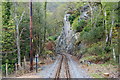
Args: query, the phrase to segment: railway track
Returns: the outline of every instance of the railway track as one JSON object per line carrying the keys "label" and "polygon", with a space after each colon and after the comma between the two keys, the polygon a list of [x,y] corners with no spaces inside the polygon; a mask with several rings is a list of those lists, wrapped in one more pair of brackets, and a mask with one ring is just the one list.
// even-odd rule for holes
{"label": "railway track", "polygon": [[[66,79],[70,78],[70,74],[68,62],[68,59],[65,54],[61,54],[60,62],[59,63],[55,76],[55,80],[58,80],[60,78],[68,78]],[[64,77],[60,74],[63,74],[64,73]]]}

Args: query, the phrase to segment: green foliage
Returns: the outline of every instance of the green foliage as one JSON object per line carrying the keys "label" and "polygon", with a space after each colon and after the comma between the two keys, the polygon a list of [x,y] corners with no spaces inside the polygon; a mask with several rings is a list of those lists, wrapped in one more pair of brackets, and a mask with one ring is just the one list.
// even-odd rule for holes
{"label": "green foliage", "polygon": [[[107,54],[103,53],[105,54],[100,54],[94,55],[88,54],[84,55],[84,57],[79,60],[81,61],[85,61],[83,60],[89,61],[95,63],[101,62],[104,63],[110,60],[111,54]],[[106,55],[107,55],[107,56],[106,57]]]}
{"label": "green foliage", "polygon": [[[99,78],[103,78],[103,77],[96,73],[96,74],[91,73],[90,75],[94,78]],[[101,80],[102,80],[103,79],[101,79]]]}
{"label": "green foliage", "polygon": [[97,42],[99,43],[95,43],[90,46],[90,48],[88,48],[88,53],[94,55],[100,55],[104,53],[104,52],[103,48],[104,50],[104,45],[103,44],[105,43],[101,42]]}
{"label": "green foliage", "polygon": [[14,20],[10,18],[12,17],[11,14],[11,9],[12,3],[10,2],[3,2],[2,7],[2,19],[3,21],[2,26],[3,24],[2,29],[2,52],[3,50],[2,57],[2,70],[4,75],[5,71],[5,64],[8,63],[8,73],[10,73],[14,71],[14,63],[18,62],[17,61],[16,57],[17,58],[16,52],[15,39],[14,35],[15,37],[14,32],[15,34],[15,27],[13,21]]}
{"label": "green foliage", "polygon": [[3,25],[8,25],[9,23],[11,12],[10,14],[11,4],[12,6],[11,2],[6,2],[2,3],[2,13],[5,13],[3,14],[2,15]]}
{"label": "green foliage", "polygon": [[[8,74],[14,73],[13,72],[15,67],[14,64],[8,64]],[[6,64],[2,64],[2,72],[5,76],[6,70]]]}
{"label": "green foliage", "polygon": [[86,27],[86,29],[85,27],[81,33],[80,37],[82,38],[80,39],[86,42],[91,43],[99,41],[104,38],[104,28],[102,27],[96,27],[92,29],[89,28],[91,27]]}
{"label": "green foliage", "polygon": [[51,55],[49,54],[53,54],[53,52],[49,50],[46,50],[45,53],[46,54]]}
{"label": "green foliage", "polygon": [[92,56],[86,56],[80,59],[80,61],[84,61],[85,60],[90,61],[94,59],[95,59],[96,56],[94,55],[90,55]]}
{"label": "green foliage", "polygon": [[68,19],[69,19],[71,25],[77,16],[75,14],[71,14],[73,15],[70,15]]}
{"label": "green foliage", "polygon": [[4,64],[2,64],[2,72],[5,76],[6,65]]}
{"label": "green foliage", "polygon": [[72,27],[74,31],[75,29],[77,33],[78,32],[82,31],[82,30],[85,25],[85,21],[84,20],[80,20],[79,22],[79,17],[77,17],[73,22]]}
{"label": "green foliage", "polygon": [[47,40],[50,40],[55,41],[57,38],[57,36],[51,36],[47,38],[49,39]]}
{"label": "green foliage", "polygon": [[9,74],[13,72],[15,67],[14,64],[8,64],[8,72]]}
{"label": "green foliage", "polygon": [[112,47],[110,46],[106,46],[104,50],[108,53],[108,52],[112,51]]}
{"label": "green foliage", "polygon": [[[114,45],[114,49],[116,49],[115,46],[115,44],[111,45],[113,44],[110,44],[112,42],[115,42],[113,41],[117,39],[113,38],[116,37],[113,35],[117,33],[114,30],[114,28],[112,34],[112,38],[109,37],[110,31],[111,31],[111,27],[113,27],[117,24],[117,20],[116,16],[117,12],[117,6],[119,6],[115,3],[106,3],[102,2],[101,6],[97,6],[97,9],[99,10],[93,10],[93,16],[94,14],[92,21],[90,20],[92,19],[89,19],[85,22],[88,23],[84,27],[80,33],[80,36],[79,41],[80,41],[86,45],[88,46],[86,47],[81,47],[80,52],[81,55],[83,50],[83,53],[85,48],[87,48],[87,49],[85,53],[86,54],[92,55],[96,55],[96,57],[88,59],[94,61],[94,62],[98,61],[102,61],[103,62],[107,61],[111,59],[113,59],[113,50],[112,52],[113,45]],[[74,26],[78,26],[77,18],[74,24],[73,22]],[[106,43],[106,41],[105,41],[107,37],[106,36],[107,34],[109,39],[107,43]],[[115,51],[116,56],[117,55],[117,51]],[[114,21],[113,25],[111,24],[113,20],[113,23]],[[105,13],[106,11],[106,15],[105,17]],[[100,13],[99,15],[96,13]],[[107,44],[108,42],[109,44],[108,46]],[[92,4],[91,6],[93,6]],[[76,29],[75,27],[74,29]],[[109,56],[106,56],[107,55]]]}

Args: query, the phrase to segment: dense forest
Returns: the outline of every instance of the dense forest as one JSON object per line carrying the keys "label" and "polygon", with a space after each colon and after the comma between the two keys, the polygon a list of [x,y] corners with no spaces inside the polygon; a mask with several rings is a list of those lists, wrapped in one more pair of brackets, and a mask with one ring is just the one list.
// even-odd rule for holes
{"label": "dense forest", "polygon": [[[64,25],[63,19],[65,14],[70,14],[69,18],[68,19],[70,22],[71,30],[73,31],[74,39],[74,40],[70,42],[73,43],[72,47],[67,49],[67,53],[69,53],[75,56],[81,61],[86,60],[96,64],[104,64],[102,63],[116,64],[120,63],[120,56],[119,52],[120,48],[120,42],[119,44],[120,39],[119,16],[118,16],[120,9],[119,3],[117,2],[50,2],[52,3],[46,2],[33,2],[32,5],[32,33],[33,37],[32,41],[33,45],[32,44],[33,50],[33,58],[37,54],[41,57],[45,59],[49,56],[52,57],[58,55],[56,54],[61,52],[57,50],[58,48],[57,44],[59,35],[61,34],[62,28]],[[28,2],[2,2],[2,39],[0,42],[2,45],[2,72],[4,76],[6,72],[6,62],[8,65],[8,74],[14,73],[15,69],[15,64],[19,64],[18,65],[20,69],[23,61],[24,63],[24,58],[26,58],[26,61],[30,62],[30,11],[29,7],[30,7]]]}

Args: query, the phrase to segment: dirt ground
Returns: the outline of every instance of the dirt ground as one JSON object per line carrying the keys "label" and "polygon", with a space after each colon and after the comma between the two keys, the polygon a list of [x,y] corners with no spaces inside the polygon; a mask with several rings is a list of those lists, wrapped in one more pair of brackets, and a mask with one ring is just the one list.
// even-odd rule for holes
{"label": "dirt ground", "polygon": [[[96,78],[118,78],[119,73],[118,69],[120,68],[116,65],[114,66],[110,64],[106,65],[107,64],[94,64],[90,65],[86,66],[88,65],[79,65],[83,67],[82,68],[86,69],[89,74],[93,77]],[[108,73],[109,75],[110,76],[106,76],[105,73]]]}
{"label": "dirt ground", "polygon": [[[26,67],[27,67],[24,72],[21,70],[18,71],[17,74],[15,73],[8,76],[9,77],[13,78],[11,77],[18,78],[40,78],[37,74],[36,76],[35,64],[37,63],[33,62],[34,66],[34,70],[31,72],[29,71],[30,67],[30,63],[29,62],[25,62],[27,63]],[[42,70],[41,69],[40,67],[51,64],[55,61],[50,58],[42,59],[41,57],[41,59],[38,63],[38,71]]]}
{"label": "dirt ground", "polygon": [[31,72],[33,73],[28,73],[21,76],[15,78],[41,78],[39,76],[34,73],[36,72]]}
{"label": "dirt ground", "polygon": [[[80,63],[78,59],[74,56],[71,57],[74,59],[78,64],[79,62],[79,66],[83,68],[84,70],[85,68],[87,72],[91,77],[96,78],[118,78],[119,77],[120,79],[120,66],[116,65],[108,64],[92,64],[88,65],[84,64],[80,64]],[[103,75],[106,73],[110,74],[108,75],[110,76]]]}

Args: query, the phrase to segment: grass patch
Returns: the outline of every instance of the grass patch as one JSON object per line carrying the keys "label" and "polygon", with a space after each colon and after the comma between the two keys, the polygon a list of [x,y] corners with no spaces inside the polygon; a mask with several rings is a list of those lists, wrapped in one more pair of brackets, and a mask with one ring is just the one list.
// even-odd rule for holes
{"label": "grass patch", "polygon": [[[96,63],[100,64],[103,64],[107,62],[111,61],[110,56],[111,55],[107,55],[107,56],[102,54],[100,55],[83,55],[85,56],[81,58],[80,61],[87,60],[85,61],[90,61],[90,62],[98,64]],[[113,62],[112,61],[112,63],[113,63]]]}
{"label": "grass patch", "polygon": [[94,73],[96,74],[91,73],[93,74],[89,74],[94,78],[104,78],[98,74]]}
{"label": "grass patch", "polygon": [[103,64],[99,64],[99,65],[104,66],[113,65],[114,66],[118,66],[119,64],[112,60],[110,60],[108,61]]}
{"label": "grass patch", "polygon": [[120,65],[120,64],[114,61],[115,60],[111,60],[105,63],[105,64],[109,65],[110,64],[116,66]]}
{"label": "grass patch", "polygon": [[88,61],[93,59],[97,56],[88,56],[81,58],[81,62],[83,60],[88,60]]}
{"label": "grass patch", "polygon": [[106,63],[104,64],[98,64],[101,66],[106,66],[110,65]]}

